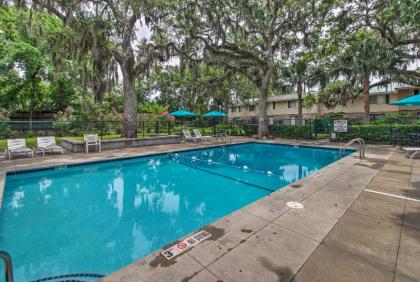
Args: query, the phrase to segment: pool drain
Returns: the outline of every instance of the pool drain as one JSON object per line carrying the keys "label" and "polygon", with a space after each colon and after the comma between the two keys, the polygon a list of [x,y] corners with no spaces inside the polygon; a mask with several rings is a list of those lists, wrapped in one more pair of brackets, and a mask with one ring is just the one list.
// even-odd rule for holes
{"label": "pool drain", "polygon": [[289,201],[291,202],[287,202],[287,206],[294,209],[301,209],[305,206],[302,204],[297,202]]}

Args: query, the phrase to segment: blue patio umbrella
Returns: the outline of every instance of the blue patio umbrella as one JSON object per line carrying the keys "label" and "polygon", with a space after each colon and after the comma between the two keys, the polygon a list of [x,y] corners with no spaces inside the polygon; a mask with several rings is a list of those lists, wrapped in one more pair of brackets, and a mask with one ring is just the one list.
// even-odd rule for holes
{"label": "blue patio umbrella", "polygon": [[215,136],[216,132],[216,118],[220,118],[227,117],[227,114],[222,112],[216,111],[211,111],[207,113],[201,116],[204,117],[209,117],[213,118],[213,133]]}
{"label": "blue patio umbrella", "polygon": [[170,113],[168,114],[175,117],[195,117],[199,115],[197,114],[186,110],[180,109],[182,110],[178,110]]}
{"label": "blue patio umbrella", "polygon": [[207,113],[201,116],[205,117],[226,117],[227,115],[227,114],[222,112],[216,111],[212,111]]}
{"label": "blue patio umbrella", "polygon": [[170,113],[168,114],[177,118],[178,120],[178,117],[181,121],[181,130],[182,132],[183,124],[183,118],[187,118],[196,117],[198,116],[198,114],[185,110],[181,109]]}
{"label": "blue patio umbrella", "polygon": [[412,96],[399,100],[393,102],[388,105],[405,106],[420,106],[420,94]]}

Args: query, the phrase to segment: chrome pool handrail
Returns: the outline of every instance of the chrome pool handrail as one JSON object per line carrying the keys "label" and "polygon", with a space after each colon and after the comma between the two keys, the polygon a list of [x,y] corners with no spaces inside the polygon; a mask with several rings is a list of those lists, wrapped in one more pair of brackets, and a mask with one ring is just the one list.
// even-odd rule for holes
{"label": "chrome pool handrail", "polygon": [[225,135],[225,134],[218,132],[220,133],[216,133],[215,136],[217,142],[219,143],[219,138],[221,138],[221,144],[226,144],[225,137],[224,139]]}
{"label": "chrome pool handrail", "polygon": [[12,282],[14,281],[13,274],[13,268],[11,256],[5,251],[0,251],[0,256],[2,260],[3,258],[5,270],[5,276],[6,282]]}
{"label": "chrome pool handrail", "polygon": [[342,146],[344,147],[340,148],[340,156],[344,156],[345,149],[351,146],[352,144],[357,142],[359,145],[359,149],[358,147],[359,153],[359,158],[361,159],[365,158],[365,141],[361,138],[355,138],[351,140],[344,145]]}

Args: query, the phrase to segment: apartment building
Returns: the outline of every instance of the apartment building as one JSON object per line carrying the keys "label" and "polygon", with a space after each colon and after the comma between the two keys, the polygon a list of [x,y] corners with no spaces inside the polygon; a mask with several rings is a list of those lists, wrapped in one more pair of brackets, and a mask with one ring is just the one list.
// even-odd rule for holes
{"label": "apartment building", "polygon": [[[397,84],[390,84],[386,87],[382,87],[372,88],[370,92],[370,108],[371,118],[380,118],[389,113],[401,111],[410,111],[415,116],[420,116],[420,107],[407,107],[388,105],[390,102],[402,99],[412,95],[420,94],[420,87],[416,87]],[[270,120],[290,120],[292,125],[297,118],[298,112],[298,100],[296,94],[285,94],[287,95],[270,96],[267,101],[267,114]],[[356,99],[348,101],[345,105],[340,105],[329,109],[322,105],[314,105],[310,108],[303,108],[303,119],[311,119],[321,114],[325,115],[333,113],[343,113],[345,117],[354,118],[358,118],[364,116],[364,104],[363,97],[357,97]],[[238,121],[255,121],[257,116],[258,106],[258,98],[253,101],[249,101],[237,103],[229,108],[228,116],[229,120]]]}

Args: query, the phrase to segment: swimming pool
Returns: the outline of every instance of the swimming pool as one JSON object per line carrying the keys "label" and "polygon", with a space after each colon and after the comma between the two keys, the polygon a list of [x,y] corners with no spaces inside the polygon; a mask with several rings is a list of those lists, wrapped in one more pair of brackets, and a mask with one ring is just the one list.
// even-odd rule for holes
{"label": "swimming pool", "polygon": [[0,219],[0,249],[8,251],[12,256],[16,281],[28,281],[58,275],[73,273],[87,273],[108,274],[161,248],[171,242],[286,185],[306,176],[339,159],[339,151],[334,149],[252,143],[148,156],[115,161],[101,162],[7,175]]}

